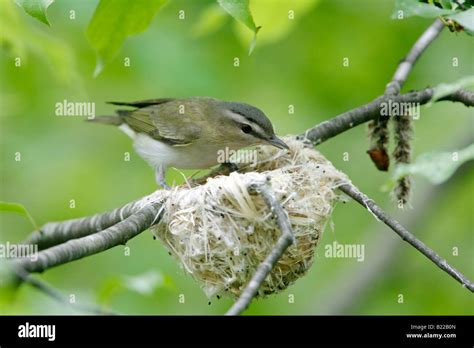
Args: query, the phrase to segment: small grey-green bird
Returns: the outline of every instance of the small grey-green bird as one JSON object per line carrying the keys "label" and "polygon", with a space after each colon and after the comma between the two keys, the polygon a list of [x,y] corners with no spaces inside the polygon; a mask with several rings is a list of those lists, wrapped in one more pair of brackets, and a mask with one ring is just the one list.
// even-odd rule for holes
{"label": "small grey-green bird", "polygon": [[248,104],[237,102],[229,102],[207,97],[192,97],[180,99],[165,98],[132,102],[110,102],[110,104],[133,107],[131,110],[117,110],[115,116],[100,116],[90,120],[94,122],[115,125],[133,139],[136,152],[155,169],[156,182],[163,187],[169,189],[165,181],[165,172],[168,167],[175,167],[185,169],[207,168],[217,164],[219,151],[232,150],[237,150],[248,146],[260,144],[269,144],[282,149],[288,149],[287,145],[275,135],[271,121],[261,110]]}

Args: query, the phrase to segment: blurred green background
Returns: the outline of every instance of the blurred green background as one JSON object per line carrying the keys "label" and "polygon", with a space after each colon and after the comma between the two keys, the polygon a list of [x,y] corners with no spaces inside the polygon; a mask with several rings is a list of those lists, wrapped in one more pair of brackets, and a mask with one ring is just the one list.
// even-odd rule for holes
{"label": "blurred green background", "polygon": [[[129,139],[117,129],[85,123],[81,117],[55,117],[55,104],[64,100],[96,102],[96,115],[111,113],[114,108],[104,102],[110,100],[127,101],[164,97],[209,96],[255,104],[270,116],[279,134],[297,134],[316,124],[369,101],[383,92],[398,63],[432,20],[419,18],[391,20],[393,1],[366,0],[296,1],[295,20],[288,26],[286,16],[289,1],[264,1],[253,13],[257,25],[262,25],[254,52],[248,57],[249,32],[229,16],[213,32],[203,14],[215,1],[172,0],[156,16],[146,32],[128,39],[113,62],[97,78],[92,77],[97,58],[84,34],[98,1],[57,0],[49,9],[48,16],[52,26],[48,27],[27,15],[9,0],[1,0],[1,35],[10,39],[3,43],[1,53],[1,110],[0,115],[1,173],[0,200],[24,203],[39,224],[88,215],[114,208],[156,190],[152,169],[134,153]],[[333,217],[334,229],[328,227],[317,250],[318,256],[308,274],[282,293],[254,302],[246,314],[474,314],[474,302],[471,294],[355,203],[336,206]],[[207,299],[199,287],[167,253],[163,246],[146,231],[128,243],[130,255],[121,247],[49,270],[40,276],[67,295],[74,294],[79,303],[107,302],[112,310],[129,314],[223,314],[233,303],[228,299]],[[472,166],[466,164],[443,186],[435,186],[415,177],[413,209],[399,211],[380,188],[388,178],[388,174],[377,171],[365,152],[368,148],[365,126],[360,126],[317,147],[336,167],[348,174],[354,183],[469,278],[474,279],[473,247],[474,185]],[[452,81],[474,73],[474,51],[469,36],[445,30],[418,62],[405,87],[405,91]],[[462,105],[444,102],[421,108],[421,118],[415,122],[414,156],[432,150],[453,150],[463,147],[474,132],[473,112]],[[79,313],[72,308],[55,302],[27,285],[22,285],[13,304],[1,309],[4,314],[52,314]],[[31,232],[27,219],[3,212],[0,216],[0,242],[19,242]],[[336,240],[340,243],[365,243],[365,260],[324,258],[324,246]],[[148,293],[117,289],[117,279],[140,276],[155,271],[156,289]],[[168,180],[182,182],[180,173],[170,170]],[[15,59],[22,57],[22,67],[15,67]],[[178,19],[179,10],[185,10],[185,20]],[[234,67],[234,57],[240,57],[240,67]],[[131,152],[131,161],[124,161],[125,152]],[[295,114],[287,113],[290,104],[295,106]],[[349,57],[349,67],[342,65],[344,57]],[[75,10],[76,19],[70,20],[70,10]],[[125,57],[130,58],[130,67],[124,66]],[[15,161],[16,152],[21,152],[21,161]],[[342,160],[345,152],[349,152],[349,161]],[[458,58],[459,66],[453,67],[453,58]],[[75,208],[70,208],[70,199],[76,200]]]}

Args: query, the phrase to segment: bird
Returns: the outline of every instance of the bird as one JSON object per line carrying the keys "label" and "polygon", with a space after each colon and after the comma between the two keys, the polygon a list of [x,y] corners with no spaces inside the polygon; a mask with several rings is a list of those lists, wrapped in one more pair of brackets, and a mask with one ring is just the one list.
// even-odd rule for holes
{"label": "bird", "polygon": [[170,189],[165,180],[166,168],[173,167],[184,169],[197,169],[208,168],[218,164],[218,152],[226,149],[236,151],[242,148],[262,144],[266,144],[274,146],[280,149],[288,149],[288,145],[275,135],[273,125],[263,111],[249,104],[238,102],[229,102],[209,97],[190,97],[186,98],[166,98],[154,99],[131,102],[107,102],[111,104],[133,109],[118,109],[113,116],[98,116],[87,121],[117,126],[133,140],[134,149],[155,171],[155,179],[158,185],[166,189]]}

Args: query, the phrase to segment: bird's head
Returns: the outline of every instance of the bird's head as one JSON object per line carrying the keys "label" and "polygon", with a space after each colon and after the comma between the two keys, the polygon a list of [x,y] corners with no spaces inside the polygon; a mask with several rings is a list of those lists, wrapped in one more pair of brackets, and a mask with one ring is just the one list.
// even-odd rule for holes
{"label": "bird's head", "polygon": [[248,104],[237,102],[219,102],[217,105],[225,121],[226,127],[226,136],[229,143],[239,144],[242,146],[247,146],[259,144],[269,144],[281,149],[288,149],[288,145],[275,135],[272,123],[264,113],[259,109]]}

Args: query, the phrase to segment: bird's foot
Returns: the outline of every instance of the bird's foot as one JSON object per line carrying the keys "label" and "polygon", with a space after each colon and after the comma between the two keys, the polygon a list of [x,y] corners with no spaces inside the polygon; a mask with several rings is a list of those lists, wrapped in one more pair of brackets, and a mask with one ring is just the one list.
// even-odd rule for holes
{"label": "bird's foot", "polygon": [[165,169],[163,166],[159,166],[156,168],[155,175],[156,183],[164,189],[166,190],[170,190],[173,188],[167,184],[165,180]]}
{"label": "bird's foot", "polygon": [[165,190],[171,190],[172,188],[172,187],[168,185],[164,182],[163,183],[159,183],[160,186]]}

